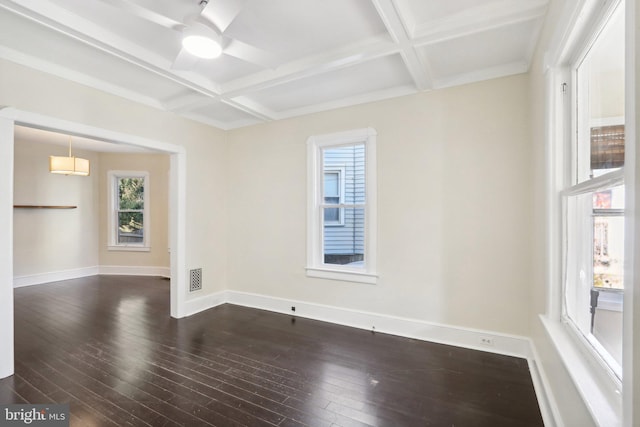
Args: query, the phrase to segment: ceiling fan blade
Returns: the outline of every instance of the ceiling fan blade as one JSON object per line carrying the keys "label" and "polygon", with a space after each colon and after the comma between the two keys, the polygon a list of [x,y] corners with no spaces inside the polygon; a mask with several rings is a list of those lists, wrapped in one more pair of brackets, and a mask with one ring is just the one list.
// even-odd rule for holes
{"label": "ceiling fan blade", "polygon": [[202,8],[201,16],[216,26],[220,33],[223,33],[241,11],[246,0],[209,0],[203,9]]}
{"label": "ceiling fan blade", "polygon": [[171,66],[172,70],[182,71],[180,70],[188,71],[192,70],[197,63],[199,59],[195,56],[186,51],[183,47],[179,52]]}
{"label": "ceiling fan blade", "polygon": [[223,51],[226,54],[243,60],[252,63],[268,68],[276,68],[278,64],[276,58],[269,52],[254,46],[235,39],[232,39],[226,46]]}
{"label": "ceiling fan blade", "polygon": [[182,22],[175,20],[155,11],[142,6],[130,0],[100,0],[106,3],[125,11],[129,12],[141,18],[167,28],[172,29],[181,29],[185,26]]}

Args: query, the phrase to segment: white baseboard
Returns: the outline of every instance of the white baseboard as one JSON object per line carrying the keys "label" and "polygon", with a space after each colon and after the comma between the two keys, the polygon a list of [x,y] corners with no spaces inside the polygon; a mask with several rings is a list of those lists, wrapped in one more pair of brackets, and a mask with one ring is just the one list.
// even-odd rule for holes
{"label": "white baseboard", "polygon": [[[531,355],[530,350],[529,339],[525,337],[467,328],[457,327],[423,321],[337,307],[234,291],[227,291],[227,302],[234,304],[333,323],[383,333],[462,347],[495,353],[520,357],[528,359]],[[291,309],[292,305],[296,308],[295,313]]]}
{"label": "white baseboard", "polygon": [[227,291],[221,291],[216,293],[212,294],[205,295],[200,297],[194,297],[185,301],[184,308],[184,316],[190,316],[214,307],[227,303]]}
{"label": "white baseboard", "polygon": [[15,288],[73,279],[91,276],[100,274],[109,275],[153,276],[170,277],[170,268],[166,267],[146,267],[114,266],[94,266],[90,267],[49,272],[23,276],[15,276],[13,280],[13,287]]}
{"label": "white baseboard", "polygon": [[542,365],[536,362],[540,360],[534,342],[530,340],[531,357],[527,359],[533,383],[539,406],[545,427],[564,427],[557,404],[551,389],[548,378]]}
{"label": "white baseboard", "polygon": [[37,285],[45,283],[74,279],[83,277],[92,276],[98,274],[99,268],[98,266],[89,267],[49,272],[23,276],[15,276],[13,280],[13,287],[15,288],[27,286]]}
{"label": "white baseboard", "polygon": [[101,265],[99,268],[99,274],[108,275],[121,275],[144,276],[152,276],[171,277],[170,267],[142,266],[123,266]]}

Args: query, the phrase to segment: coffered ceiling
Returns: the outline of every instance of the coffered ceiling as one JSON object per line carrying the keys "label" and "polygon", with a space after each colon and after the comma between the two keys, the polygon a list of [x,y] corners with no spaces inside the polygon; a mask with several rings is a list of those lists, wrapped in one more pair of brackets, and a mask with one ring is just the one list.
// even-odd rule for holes
{"label": "coffered ceiling", "polygon": [[0,57],[220,128],[229,129],[330,109],[526,72],[529,66],[549,0],[210,0],[205,10],[215,15],[236,7],[222,29],[223,56],[210,60],[187,58],[177,67],[176,58],[181,51],[182,31],[203,8],[198,0],[0,0]]}

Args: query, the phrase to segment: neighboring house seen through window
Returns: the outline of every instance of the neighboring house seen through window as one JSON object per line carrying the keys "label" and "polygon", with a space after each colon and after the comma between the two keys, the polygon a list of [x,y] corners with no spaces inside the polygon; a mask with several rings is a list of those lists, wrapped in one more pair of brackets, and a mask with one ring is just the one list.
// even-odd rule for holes
{"label": "neighboring house seen through window", "polygon": [[110,239],[109,250],[149,250],[149,239],[148,232],[150,219],[148,209],[148,172],[119,171],[110,171],[108,175],[109,189],[109,233]]}
{"label": "neighboring house seen through window", "polygon": [[[343,203],[343,198],[344,190],[343,186],[344,180],[343,178],[344,174],[344,170],[333,170],[326,167],[325,164],[324,173],[324,202],[328,205],[339,205]],[[342,208],[329,208],[324,209],[324,222],[325,226],[344,226],[344,212]]]}

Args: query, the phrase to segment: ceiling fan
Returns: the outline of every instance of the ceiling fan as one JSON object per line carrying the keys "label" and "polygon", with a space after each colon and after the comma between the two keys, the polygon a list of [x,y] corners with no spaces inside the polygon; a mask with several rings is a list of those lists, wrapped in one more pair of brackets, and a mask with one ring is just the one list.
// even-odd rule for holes
{"label": "ceiling fan", "polygon": [[140,1],[128,0],[101,0],[155,24],[180,32],[182,36],[182,47],[173,61],[171,68],[175,70],[191,70],[201,58],[208,59],[224,54],[267,68],[275,68],[277,64],[272,54],[260,48],[233,38],[227,37],[224,33],[241,11],[246,0],[193,0],[193,7],[179,20],[155,10],[152,5],[158,1],[146,1],[150,5],[141,6]]}

